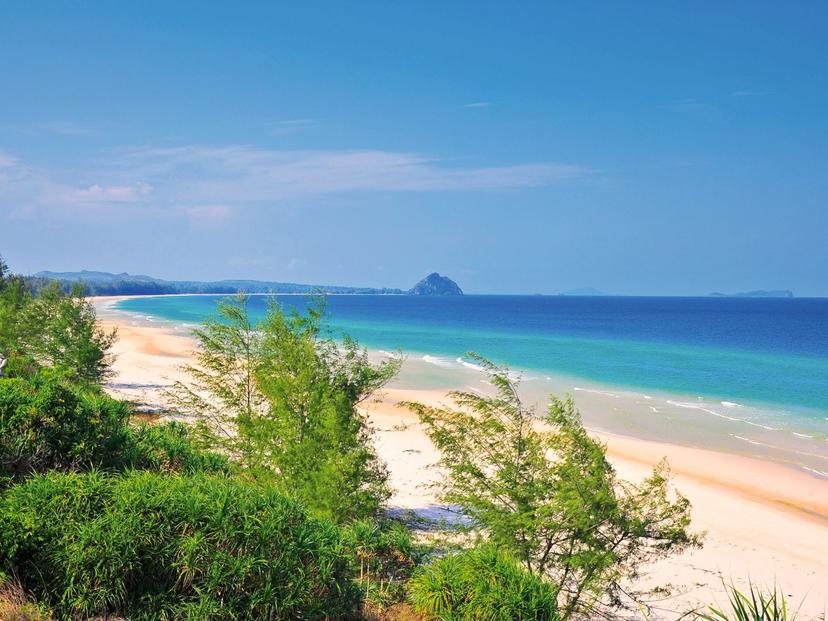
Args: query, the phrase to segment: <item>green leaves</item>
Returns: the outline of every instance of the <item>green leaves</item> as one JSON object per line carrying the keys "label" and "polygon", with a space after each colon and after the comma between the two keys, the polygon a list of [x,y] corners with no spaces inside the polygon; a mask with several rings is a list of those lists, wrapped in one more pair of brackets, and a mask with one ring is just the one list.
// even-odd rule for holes
{"label": "green leaves", "polygon": [[558,619],[556,603],[556,590],[551,584],[528,572],[492,545],[484,545],[478,548],[442,558],[416,572],[410,583],[411,599],[416,610],[433,619],[444,621],[512,621],[518,619],[528,621],[553,621]]}
{"label": "green leaves", "polygon": [[23,353],[43,365],[62,368],[68,371],[72,378],[93,384],[100,384],[110,373],[111,356],[110,351],[117,335],[116,330],[106,331],[99,324],[92,304],[85,299],[82,287],[76,287],[68,294],[64,294],[58,282],[52,282],[41,290],[38,296],[32,299],[19,310],[19,344]]}
{"label": "green leaves", "polygon": [[289,313],[273,302],[263,323],[254,326],[249,317],[246,297],[240,296],[220,303],[216,320],[207,321],[195,334],[199,345],[195,363],[185,368],[191,381],[176,384],[172,393],[179,408],[198,417],[200,436],[207,445],[223,450],[248,473],[271,482],[285,493],[302,501],[310,510],[339,522],[374,515],[390,495],[387,470],[378,458],[371,443],[371,430],[356,408],[359,403],[395,375],[400,365],[396,360],[373,365],[356,342],[346,338],[342,343],[326,336],[324,300],[320,298],[310,305],[306,314]]}
{"label": "green leaves", "polygon": [[493,396],[461,392],[452,393],[455,408],[436,408],[410,403],[441,455],[439,464],[446,474],[435,486],[445,502],[458,505],[469,519],[474,530],[516,558],[530,572],[550,578],[558,587],[562,618],[620,602],[622,579],[635,576],[641,563],[698,544],[698,538],[688,533],[690,502],[670,490],[667,466],[662,464],[640,485],[618,481],[614,470],[606,459],[604,446],[589,436],[571,399],[564,401],[552,397],[546,416],[539,416],[521,403],[516,384],[507,371],[477,357],[478,363],[486,368],[496,392]]}
{"label": "green leaves", "polygon": [[186,619],[321,619],[346,617],[358,599],[337,530],[331,523],[310,518],[300,507],[266,486],[222,476],[189,476],[131,472],[122,476],[55,474],[35,477],[7,491],[0,501],[0,570],[13,570],[25,589],[53,608],[61,619],[113,614],[138,621],[163,618]]}
{"label": "green leaves", "polygon": [[75,386],[62,374],[47,369],[31,380],[19,378],[0,379],[0,476],[13,480],[50,469],[67,470],[105,464],[122,447],[127,435],[127,420],[131,412],[128,404],[114,400],[95,389]]}

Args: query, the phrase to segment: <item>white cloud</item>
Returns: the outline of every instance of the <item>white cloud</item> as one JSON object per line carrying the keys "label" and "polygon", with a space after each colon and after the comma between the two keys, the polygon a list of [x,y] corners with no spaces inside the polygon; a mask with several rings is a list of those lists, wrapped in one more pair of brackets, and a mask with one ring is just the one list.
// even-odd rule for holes
{"label": "white cloud", "polygon": [[466,104],[462,107],[467,108],[483,108],[492,106],[491,102],[482,101],[480,102],[474,102]]}
{"label": "white cloud", "polygon": [[74,202],[79,204],[98,203],[121,202],[134,202],[149,194],[153,188],[147,183],[139,181],[133,185],[116,185],[104,186],[96,184],[90,186],[86,188],[74,189],[67,189],[67,193],[66,198],[68,202]]}
{"label": "white cloud", "polygon": [[272,205],[281,201],[352,192],[488,191],[536,187],[589,174],[584,167],[552,162],[495,166],[461,166],[455,161],[445,161],[413,153],[376,150],[274,150],[245,145],[227,146],[195,146],[120,149],[97,162],[88,162],[57,169],[36,169],[24,166],[10,155],[0,155],[0,210],[11,204],[22,213],[50,211],[72,214],[79,208],[94,209],[117,208],[119,213],[185,214],[192,222],[227,219],[238,206],[253,203]]}
{"label": "white cloud", "polygon": [[283,151],[262,149],[250,146],[216,147],[191,146],[187,147],[132,150],[124,155],[124,161],[143,177],[152,179],[156,175],[175,175],[177,182],[173,192],[195,201],[212,200],[223,202],[275,201],[302,196],[361,191],[465,191],[531,187],[562,179],[577,177],[587,173],[583,167],[553,163],[523,164],[495,167],[458,167],[416,154],[373,150],[311,151]]}

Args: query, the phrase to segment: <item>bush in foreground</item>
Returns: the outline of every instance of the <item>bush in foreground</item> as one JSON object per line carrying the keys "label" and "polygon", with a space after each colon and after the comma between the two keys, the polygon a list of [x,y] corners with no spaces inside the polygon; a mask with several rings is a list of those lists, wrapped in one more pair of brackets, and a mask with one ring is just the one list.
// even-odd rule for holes
{"label": "bush in foreground", "polygon": [[324,619],[348,617],[358,597],[344,558],[338,530],[331,523],[310,518],[298,505],[263,486],[219,475],[182,476],[140,472],[111,477],[95,472],[39,475],[7,490],[0,500],[0,572],[16,576],[23,589],[63,619],[115,614],[136,621],[155,619]]}
{"label": "bush in foreground", "polygon": [[230,472],[229,461],[218,454],[196,447],[192,440],[192,432],[183,424],[174,422],[158,425],[130,425],[131,404],[110,397],[98,388],[74,383],[58,370],[45,370],[31,378],[0,378],[0,487],[49,470],[80,471],[96,468],[113,471],[135,469],[194,474],[198,472]]}
{"label": "bush in foreground", "polygon": [[429,618],[444,621],[511,621],[517,619],[528,621],[550,621],[558,619],[556,604],[556,590],[551,584],[519,567],[516,563],[489,545],[440,559],[416,572],[410,583],[411,598],[415,609]]}
{"label": "bush in foreground", "polygon": [[343,540],[349,558],[352,564],[352,570],[367,607],[377,611],[383,611],[405,600],[406,585],[421,556],[421,548],[414,543],[410,530],[401,523],[393,520],[380,520],[365,519],[355,521],[342,528]]}
{"label": "bush in foreground", "polygon": [[0,379],[0,480],[15,481],[34,473],[49,470],[71,470],[92,465],[102,465],[120,450],[126,439],[127,421],[131,411],[129,404],[111,398],[99,390],[74,385],[58,371],[47,370],[30,379],[14,378]]}

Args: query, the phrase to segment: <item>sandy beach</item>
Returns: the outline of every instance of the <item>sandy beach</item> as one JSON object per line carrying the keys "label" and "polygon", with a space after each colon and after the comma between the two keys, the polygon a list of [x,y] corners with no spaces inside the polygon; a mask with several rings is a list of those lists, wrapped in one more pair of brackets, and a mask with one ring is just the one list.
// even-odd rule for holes
{"label": "sandy beach", "polygon": [[[797,607],[801,601],[800,619],[811,619],[828,610],[828,481],[812,477],[799,470],[765,460],[625,436],[595,432],[607,446],[610,459],[622,477],[638,481],[664,456],[670,461],[676,486],[693,503],[693,529],[706,532],[704,547],[648,567],[644,584],[672,586],[673,594],[656,603],[660,618],[673,618],[701,602],[723,601],[722,580],[744,587],[749,576],[756,583],[770,585],[776,582]],[[429,403],[445,402],[445,389],[392,385],[364,406],[375,430],[379,455],[389,464],[395,494],[391,502],[393,508],[410,509],[433,518],[448,514],[426,486],[438,473],[430,467],[438,456],[413,415],[397,404],[408,399]],[[137,325],[107,307],[112,300],[98,300],[97,304],[105,323],[118,326],[115,373],[107,389],[117,396],[133,400],[148,412],[163,405],[163,390],[181,374],[178,367],[187,361],[194,345],[190,338],[172,328]]]}

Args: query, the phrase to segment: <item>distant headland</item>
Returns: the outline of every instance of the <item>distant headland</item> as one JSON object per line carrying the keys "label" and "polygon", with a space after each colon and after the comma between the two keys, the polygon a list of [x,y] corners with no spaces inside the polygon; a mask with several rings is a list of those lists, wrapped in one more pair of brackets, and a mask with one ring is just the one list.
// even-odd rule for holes
{"label": "distant headland", "polygon": [[441,275],[437,272],[433,272],[417,283],[413,288],[408,291],[408,294],[415,295],[439,295],[443,296],[448,295],[454,296],[459,295],[463,295],[463,292],[456,282],[449,278]]}
{"label": "distant headland", "polygon": [[731,294],[716,292],[709,294],[712,297],[750,298],[793,298],[794,296],[793,292],[789,290],[753,290],[755,291],[740,292]]}
{"label": "distant headland", "polygon": [[74,272],[40,271],[26,279],[37,289],[51,281],[59,281],[66,289],[77,283],[82,283],[89,295],[122,295],[213,294],[255,293],[310,294],[318,292],[332,294],[405,295],[462,295],[462,290],[454,281],[435,272],[428,275],[409,290],[385,287],[381,288],[328,285],[317,285],[274,281],[242,280],[199,281],[191,280],[165,280],[146,275],[83,270]]}

